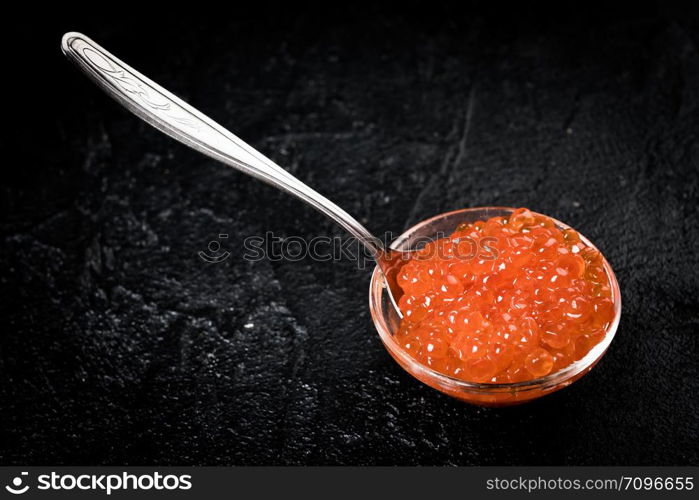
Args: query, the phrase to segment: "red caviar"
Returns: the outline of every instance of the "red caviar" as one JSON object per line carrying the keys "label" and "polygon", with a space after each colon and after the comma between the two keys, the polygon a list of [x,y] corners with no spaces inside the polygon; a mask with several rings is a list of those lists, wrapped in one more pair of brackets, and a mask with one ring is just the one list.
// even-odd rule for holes
{"label": "red caviar", "polygon": [[585,245],[575,230],[557,228],[552,219],[520,207],[507,217],[494,217],[489,220],[460,225],[452,235],[429,243],[403,266],[397,279],[404,293],[398,303],[404,316],[395,340],[415,359],[441,373],[470,382],[512,383],[546,376],[580,359],[602,340],[615,315],[609,279],[603,267],[603,258],[597,250]]}

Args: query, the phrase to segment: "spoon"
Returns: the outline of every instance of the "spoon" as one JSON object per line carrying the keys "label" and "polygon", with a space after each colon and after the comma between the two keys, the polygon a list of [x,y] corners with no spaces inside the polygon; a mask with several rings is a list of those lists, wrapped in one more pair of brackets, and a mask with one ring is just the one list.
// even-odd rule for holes
{"label": "spoon", "polygon": [[293,195],[307,203],[339,224],[365,246],[381,270],[389,297],[399,317],[403,317],[398,305],[402,292],[395,279],[403,263],[409,259],[408,252],[388,249],[360,223],[340,207],[293,176],[264,155],[202,113],[175,96],[126,64],[84,35],[76,32],[68,32],[62,37],[62,52],[104,91],[137,116],[162,132],[197,151]]}

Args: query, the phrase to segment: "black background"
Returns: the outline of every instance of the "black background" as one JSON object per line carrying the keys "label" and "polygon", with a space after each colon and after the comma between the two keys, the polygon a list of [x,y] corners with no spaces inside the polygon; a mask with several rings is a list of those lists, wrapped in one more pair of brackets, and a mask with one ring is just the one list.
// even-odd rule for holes
{"label": "black background", "polygon": [[[684,7],[593,7],[584,2],[537,9],[478,2],[463,10],[431,3],[399,8],[358,7],[342,11],[263,6],[256,12],[230,12],[202,4],[196,8],[211,15],[148,12],[133,4],[128,16],[90,16],[67,12],[6,19],[3,81],[1,238],[0,457],[1,464],[301,464],[696,465],[699,458],[697,345],[699,150],[699,15]],[[81,30],[112,52],[223,124],[379,232],[400,230],[436,213],[469,206],[525,206],[567,222],[593,240],[611,261],[622,287],[623,315],[615,341],[597,368],[570,388],[517,408],[487,409],[461,404],[416,382],[390,359],[371,324],[367,302],[369,274],[347,259],[336,262],[244,261],[242,239],[270,231],[282,236],[344,235],[336,226],[297,200],[195,153],[154,131],[111,101],[61,56],[60,35],[68,30]],[[222,232],[231,257],[219,264],[206,264],[196,255]]]}

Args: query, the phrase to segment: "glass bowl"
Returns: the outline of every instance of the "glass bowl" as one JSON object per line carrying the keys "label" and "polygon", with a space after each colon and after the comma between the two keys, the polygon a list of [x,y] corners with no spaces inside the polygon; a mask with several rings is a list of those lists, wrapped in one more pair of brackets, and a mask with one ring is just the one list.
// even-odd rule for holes
{"label": "glass bowl", "polygon": [[[605,258],[604,268],[610,281],[615,314],[602,341],[596,345],[581,359],[558,371],[536,379],[514,383],[483,383],[469,382],[442,374],[422,364],[413,358],[395,341],[394,336],[398,329],[400,321],[385,291],[383,275],[377,266],[374,270],[370,285],[370,308],[373,321],[381,339],[391,356],[411,375],[431,387],[458,399],[481,406],[505,406],[527,402],[570,385],[590,370],[604,354],[612,341],[618,326],[621,313],[621,300],[618,282],[609,264]],[[391,249],[412,250],[416,244],[447,236],[453,232],[459,224],[485,220],[497,216],[507,216],[516,209],[507,207],[479,207],[448,212],[424,221],[407,230],[391,244]],[[580,235],[583,243],[592,248],[596,248],[588,239]],[[567,225],[552,219],[559,229],[569,229]]]}

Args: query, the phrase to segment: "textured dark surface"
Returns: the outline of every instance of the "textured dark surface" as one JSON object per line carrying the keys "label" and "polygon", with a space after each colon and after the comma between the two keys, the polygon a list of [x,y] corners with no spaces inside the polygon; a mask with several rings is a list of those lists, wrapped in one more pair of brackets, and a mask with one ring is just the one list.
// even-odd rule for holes
{"label": "textured dark surface", "polygon": [[[329,16],[283,13],[197,19],[89,20],[71,16],[12,29],[6,62],[28,81],[41,78],[41,94],[4,78],[2,209],[1,213],[0,462],[4,464],[664,464],[698,464],[698,374],[699,22],[684,10],[546,12],[433,12],[425,8],[402,14],[373,11]],[[225,125],[379,232],[402,229],[435,213],[462,207],[492,205],[526,206],[568,222],[594,241],[608,257],[620,281],[625,308],[617,337],[598,367],[571,387],[523,407],[484,409],[462,404],[419,384],[390,360],[372,326],[367,305],[369,270],[358,271],[353,262],[245,262],[242,239],[270,231],[286,236],[343,235],[337,227],[296,200],[192,152],[152,130],[112,102],[65,61],[58,50],[61,33],[77,28]],[[221,264],[205,264],[196,254],[221,232],[231,235],[224,245],[233,255]]]}

